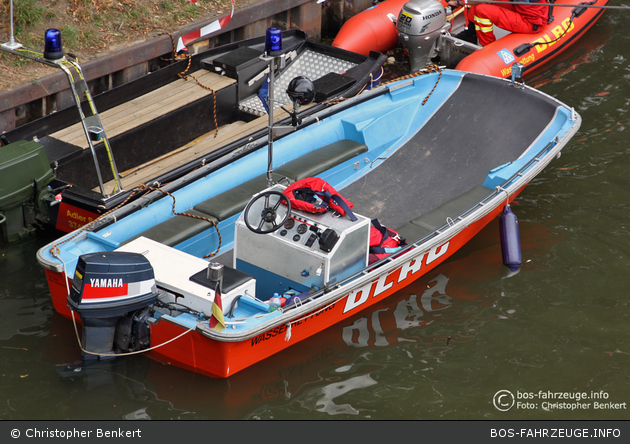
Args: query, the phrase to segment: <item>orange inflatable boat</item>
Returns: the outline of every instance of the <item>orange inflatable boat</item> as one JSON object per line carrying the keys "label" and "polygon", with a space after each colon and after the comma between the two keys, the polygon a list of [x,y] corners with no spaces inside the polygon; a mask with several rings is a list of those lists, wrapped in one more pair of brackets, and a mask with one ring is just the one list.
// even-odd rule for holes
{"label": "orange inflatable boat", "polygon": [[[398,31],[395,25],[403,7],[409,0],[385,0],[353,16],[345,22],[332,43],[333,46],[368,56],[370,51],[387,52],[396,46],[398,42]],[[446,2],[442,2],[445,7]]]}
{"label": "orange inflatable boat", "polygon": [[[474,51],[463,59],[456,65],[456,69],[493,75],[500,77],[507,77],[511,75],[513,63],[517,62],[522,64],[524,73],[532,72],[563,52],[584,35],[596,22],[604,12],[605,8],[591,8],[587,6],[606,6],[610,0],[598,0],[587,3],[574,0],[557,0],[558,6],[553,7],[552,13],[554,18],[552,22],[540,28],[539,32],[532,34],[522,34],[510,33],[487,46]],[[559,6],[560,4],[576,6]]]}
{"label": "orange inflatable boat", "polygon": [[568,48],[585,34],[596,22],[603,13],[610,0],[594,0],[587,2],[576,0],[556,0],[555,4],[550,4],[550,15],[553,19],[533,34],[518,34],[495,28],[496,41],[485,48],[453,37],[464,28],[463,7],[454,13],[445,7],[445,3],[437,0],[387,0],[354,16],[344,24],[332,45],[341,48],[365,54],[371,51],[385,52],[401,44],[409,58],[411,70],[415,72],[430,64],[438,64],[450,68],[505,78],[511,76],[513,63],[523,64],[522,73],[526,74],[548,62]]}

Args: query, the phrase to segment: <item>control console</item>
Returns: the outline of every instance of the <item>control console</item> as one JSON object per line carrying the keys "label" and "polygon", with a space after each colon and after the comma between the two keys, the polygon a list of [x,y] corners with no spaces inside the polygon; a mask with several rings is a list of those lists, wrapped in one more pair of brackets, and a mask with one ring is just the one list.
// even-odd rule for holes
{"label": "control console", "polygon": [[[348,217],[329,211],[322,213],[310,213],[299,210],[292,210],[287,220],[273,232],[261,234],[255,232],[248,228],[241,215],[235,225],[235,242],[234,255],[235,267],[255,277],[258,281],[283,282],[284,290],[292,289],[304,292],[314,286],[320,288],[327,284],[344,278],[367,267],[369,248],[370,219],[355,213],[357,221],[351,221]],[[260,214],[263,208],[252,208],[253,214]]]}

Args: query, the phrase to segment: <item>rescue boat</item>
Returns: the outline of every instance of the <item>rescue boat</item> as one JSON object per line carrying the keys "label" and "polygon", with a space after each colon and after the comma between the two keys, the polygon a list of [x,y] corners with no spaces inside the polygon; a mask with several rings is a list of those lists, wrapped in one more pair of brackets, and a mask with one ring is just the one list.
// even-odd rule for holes
{"label": "rescue boat", "polygon": [[487,74],[505,78],[510,76],[514,62],[523,65],[523,74],[533,72],[565,51],[586,33],[596,22],[604,12],[605,8],[589,8],[589,6],[607,6],[610,0],[595,0],[588,3],[575,1],[561,2],[561,4],[576,5],[572,7],[550,5],[552,21],[541,27],[537,33],[531,34],[525,34],[507,33],[496,41],[486,47],[477,48],[457,64],[456,69]]}
{"label": "rescue boat", "polygon": [[550,20],[535,33],[531,34],[512,33],[495,27],[496,42],[484,47],[454,37],[465,27],[465,12],[463,7],[453,11],[442,2],[435,0],[387,0],[349,19],[342,27],[332,44],[337,47],[365,53],[371,49],[386,52],[401,44],[407,53],[412,73],[431,64],[437,63],[448,68],[506,78],[511,76],[512,66],[516,62],[523,66],[521,74],[527,74],[551,61],[582,37],[602,15],[610,0],[593,0],[587,3],[579,0],[558,1],[556,5],[550,4]]}
{"label": "rescue boat", "polygon": [[[436,67],[377,87],[298,119],[297,109],[312,100],[313,88],[301,75],[286,88],[294,108],[291,125],[277,125],[270,114],[267,137],[253,138],[242,147],[246,154],[237,158],[229,153],[41,248],[36,257],[46,273],[54,310],[82,325],[80,366],[144,351],[158,360],[213,377],[226,378],[256,364],[264,365],[265,359],[356,314],[414,282],[446,260],[509,207],[509,203],[560,153],[580,126],[581,118],[571,107],[520,82]],[[372,242],[377,223],[389,228],[388,235],[396,244],[382,248]],[[268,56],[271,68],[283,55],[276,54]],[[323,190],[305,184],[325,182]],[[318,204],[314,210],[298,200]]]}
{"label": "rescue boat", "polygon": [[[460,253],[395,294],[325,330],[267,359],[264,365],[253,366],[225,379],[213,379],[170,365],[165,365],[153,359],[121,359],[101,362],[78,370],[67,365],[77,358],[77,340],[66,319],[56,314],[52,317],[51,333],[47,337],[44,349],[46,363],[55,366],[61,377],[82,380],[86,385],[98,380],[100,389],[117,391],[138,380],[139,373],[150,384],[157,397],[168,400],[177,409],[211,414],[214,419],[246,418],[256,407],[272,401],[288,401],[317,384],[322,373],[334,368],[339,378],[333,384],[345,384],[348,377],[355,381],[362,370],[372,373],[373,367],[361,357],[365,352],[400,347],[424,347],[423,354],[435,347],[456,347],[474,339],[478,331],[479,323],[472,334],[466,327],[467,334],[449,334],[460,331],[471,322],[479,322],[478,313],[497,302],[494,295],[481,291],[482,283],[504,278],[503,269],[487,265],[501,262],[501,250],[496,241],[497,224],[495,220],[473,238]],[[543,257],[562,237],[562,232],[551,231],[546,226],[520,221],[521,244],[530,258]],[[539,270],[544,261],[528,262],[528,270]],[[114,376],[109,383],[102,381],[103,370]],[[482,323],[494,321],[484,316]],[[208,398],[222,401],[208,403]]]}

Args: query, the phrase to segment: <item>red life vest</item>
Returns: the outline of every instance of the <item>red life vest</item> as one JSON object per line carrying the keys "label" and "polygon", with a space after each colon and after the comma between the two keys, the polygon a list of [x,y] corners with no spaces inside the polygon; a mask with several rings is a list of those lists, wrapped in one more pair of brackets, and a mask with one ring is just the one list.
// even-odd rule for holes
{"label": "red life vest", "polygon": [[311,177],[296,181],[285,189],[283,192],[289,199],[293,208],[313,213],[322,213],[330,209],[334,210],[343,216],[347,214],[352,221],[358,220],[351,210],[353,204],[341,196],[332,186],[322,179],[317,177]]}
{"label": "red life vest", "polygon": [[400,237],[399,233],[394,230],[384,227],[380,223],[377,219],[373,219],[370,233],[370,247],[368,263],[369,265],[399,250],[407,244],[406,240]]}

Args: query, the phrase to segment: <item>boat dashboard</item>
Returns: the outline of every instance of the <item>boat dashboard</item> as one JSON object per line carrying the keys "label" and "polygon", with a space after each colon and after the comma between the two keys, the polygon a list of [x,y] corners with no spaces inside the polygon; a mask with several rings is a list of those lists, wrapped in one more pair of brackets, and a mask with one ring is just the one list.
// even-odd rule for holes
{"label": "boat dashboard", "polygon": [[[314,287],[318,289],[352,274],[367,266],[369,251],[370,219],[355,213],[356,221],[334,212],[312,213],[287,207],[281,196],[284,186],[278,184],[254,197],[235,225],[234,267],[251,275],[257,280],[257,292],[263,300],[276,292],[280,293],[291,290],[308,291]],[[274,214],[267,213],[270,208]]]}

